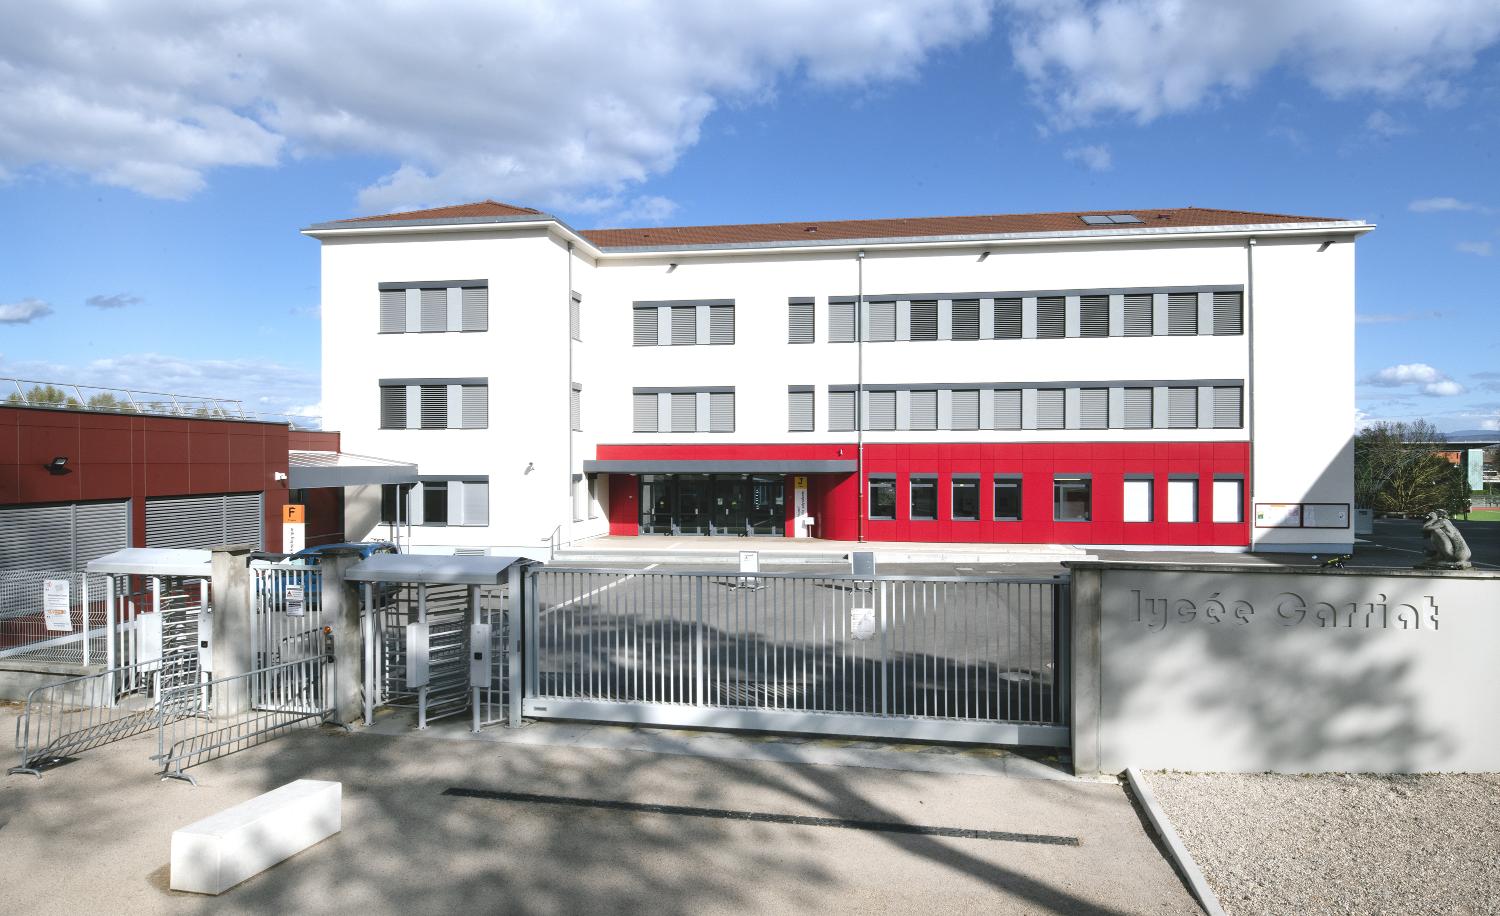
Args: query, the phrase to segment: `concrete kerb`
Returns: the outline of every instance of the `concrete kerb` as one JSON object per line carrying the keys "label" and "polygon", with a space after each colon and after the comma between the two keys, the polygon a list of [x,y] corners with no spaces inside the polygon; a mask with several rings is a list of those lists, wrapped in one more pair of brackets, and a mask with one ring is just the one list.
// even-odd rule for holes
{"label": "concrete kerb", "polygon": [[1165,812],[1155,798],[1146,780],[1135,767],[1126,768],[1125,775],[1129,789],[1143,808],[1152,827],[1162,841],[1169,858],[1187,885],[1190,891],[1209,916],[1226,916],[1217,896],[1207,882],[1192,856],[1183,843]]}

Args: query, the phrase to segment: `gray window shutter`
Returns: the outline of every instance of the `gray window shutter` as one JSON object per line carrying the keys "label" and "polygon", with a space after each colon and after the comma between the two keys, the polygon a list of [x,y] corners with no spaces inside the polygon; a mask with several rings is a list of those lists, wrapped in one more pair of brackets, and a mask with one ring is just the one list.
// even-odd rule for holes
{"label": "gray window shutter", "polygon": [[1022,392],[1018,389],[999,389],[994,392],[995,429],[1012,430],[1020,429],[1022,424]]}
{"label": "gray window shutter", "polygon": [[1213,296],[1213,335],[1238,335],[1243,333],[1243,307],[1242,292],[1216,292]]}
{"label": "gray window shutter", "polygon": [[128,514],[128,502],[123,501],[78,504],[72,507],[74,522],[74,557],[79,572],[90,561],[112,552],[129,547]]}
{"label": "gray window shutter", "polygon": [[731,305],[716,305],[710,307],[710,331],[708,343],[714,345],[732,345],[735,341],[735,307]]}
{"label": "gray window shutter", "polygon": [[462,307],[461,330],[466,332],[477,331],[488,331],[488,287],[467,287],[462,289]]}
{"label": "gray window shutter", "polygon": [[897,397],[895,391],[868,391],[867,396],[867,404],[868,416],[866,420],[866,429],[880,431],[891,431],[896,429],[897,412],[896,403]]}
{"label": "gray window shutter", "polygon": [[1080,337],[1109,337],[1109,298],[1106,294],[1096,296],[1082,296],[1080,300]]}
{"label": "gray window shutter", "polygon": [[1172,336],[1191,336],[1198,334],[1198,298],[1196,293],[1173,293],[1168,296],[1168,333]]}
{"label": "gray window shutter", "polygon": [[914,301],[910,303],[911,328],[910,339],[914,341],[920,340],[925,341],[938,339],[938,303],[935,299],[924,301]]}
{"label": "gray window shutter", "polygon": [[488,385],[466,385],[462,387],[461,420],[461,428],[470,429],[488,429]]}
{"label": "gray window shutter", "polygon": [[855,311],[856,305],[853,301],[843,302],[831,302],[828,307],[829,337],[829,342],[854,342]]}
{"label": "gray window shutter", "polygon": [[855,425],[855,392],[851,390],[830,390],[828,398],[829,431],[854,431]]}
{"label": "gray window shutter", "polygon": [[1079,410],[1080,428],[1089,429],[1107,429],[1109,425],[1109,392],[1107,388],[1085,388],[1080,390],[1079,399]]}
{"label": "gray window shutter", "polygon": [[1137,294],[1124,296],[1124,336],[1153,336],[1154,300],[1152,294]]}
{"label": "gray window shutter", "polygon": [[896,340],[896,326],[897,322],[895,301],[872,301],[868,303],[869,324],[866,330],[866,340],[874,342],[886,342]]}
{"label": "gray window shutter", "polygon": [[633,394],[633,431],[639,433],[653,433],[658,431],[658,397],[656,393],[642,393],[638,392]]}
{"label": "gray window shutter", "polygon": [[955,430],[974,430],[979,428],[980,411],[979,402],[979,393],[976,388],[966,390],[954,390],[951,394],[951,428]]}
{"label": "gray window shutter", "polygon": [[634,308],[633,313],[633,334],[634,346],[656,346],[658,342],[658,308]]}
{"label": "gray window shutter", "polygon": [[489,524],[489,485],[487,481],[464,481],[461,485],[461,500],[462,514],[460,523],[467,526],[485,526]]}
{"label": "gray window shutter", "polygon": [[709,392],[709,431],[717,433],[729,433],[735,430],[735,396],[732,392]]}
{"label": "gray window shutter", "polygon": [[263,498],[261,493],[247,493],[245,494],[229,494],[224,497],[224,523],[225,527],[224,544],[249,544],[259,549],[264,545],[264,521]]}
{"label": "gray window shutter", "polygon": [[996,339],[1021,339],[1023,330],[1023,304],[1021,298],[1001,298],[994,301],[994,333]]}
{"label": "gray window shutter", "polygon": [[1040,297],[1037,301],[1037,338],[1062,338],[1066,336],[1066,297]]}
{"label": "gray window shutter", "polygon": [[581,341],[581,297],[575,293],[570,296],[570,311],[569,315],[570,325],[570,335],[573,340]]}
{"label": "gray window shutter", "polygon": [[154,548],[204,548],[224,544],[223,496],[184,497],[148,498],[146,502],[146,546]]}
{"label": "gray window shutter", "polygon": [[[74,519],[69,506],[18,506],[0,509],[0,568],[71,572],[74,565],[73,535]],[[41,587],[38,583],[35,593],[40,594]]]}
{"label": "gray window shutter", "polygon": [[788,344],[809,344],[815,342],[815,302],[811,299],[789,299],[788,308]]}
{"label": "gray window shutter", "polygon": [[933,430],[937,429],[938,410],[937,405],[938,398],[936,390],[912,390],[910,394],[910,430]]}
{"label": "gray window shutter", "polygon": [[447,328],[448,298],[446,289],[422,289],[420,293],[420,332],[445,332]]}
{"label": "gray window shutter", "polygon": [[695,432],[697,428],[697,394],[690,392],[673,392],[670,399],[671,432]]}
{"label": "gray window shutter", "polygon": [[980,303],[976,298],[967,300],[953,300],[952,305],[952,340],[978,340],[980,335]]}
{"label": "gray window shutter", "polygon": [[788,427],[790,432],[811,432],[815,430],[814,400],[814,391],[810,390],[788,390],[788,410],[789,420]]}
{"label": "gray window shutter", "polygon": [[1041,429],[1060,429],[1065,428],[1065,389],[1037,389],[1037,419],[1036,428]]}
{"label": "gray window shutter", "polygon": [[1222,386],[1213,388],[1214,403],[1213,408],[1214,428],[1239,428],[1243,425],[1242,388],[1238,386]]}
{"label": "gray window shutter", "polygon": [[693,345],[697,344],[697,309],[693,306],[673,306],[671,310],[671,342],[673,346]]}
{"label": "gray window shutter", "polygon": [[407,428],[407,394],[405,386],[380,386],[380,413],[382,429],[402,429]]}
{"label": "gray window shutter", "polygon": [[582,431],[581,418],[581,386],[574,384],[570,391],[570,417],[571,429],[574,431]]}
{"label": "gray window shutter", "polygon": [[449,426],[448,420],[447,385],[421,385],[420,390],[420,429],[443,429]]}
{"label": "gray window shutter", "polygon": [[1197,402],[1197,387],[1168,388],[1168,428],[1198,428]]}
{"label": "gray window shutter", "polygon": [[1123,394],[1124,416],[1124,427],[1128,429],[1153,429],[1153,388],[1125,388]]}
{"label": "gray window shutter", "polygon": [[406,292],[403,288],[394,290],[381,290],[379,294],[380,300],[380,333],[402,333],[406,331]]}

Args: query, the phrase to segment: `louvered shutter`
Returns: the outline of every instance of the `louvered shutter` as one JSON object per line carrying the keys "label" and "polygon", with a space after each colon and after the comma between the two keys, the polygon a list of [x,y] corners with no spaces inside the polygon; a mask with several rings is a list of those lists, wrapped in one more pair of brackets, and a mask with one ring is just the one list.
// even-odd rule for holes
{"label": "louvered shutter", "polygon": [[146,502],[146,547],[206,549],[226,544],[248,544],[258,549],[263,548],[263,499],[261,493],[148,498]]}
{"label": "louvered shutter", "polygon": [[[77,570],[81,572],[88,562],[129,546],[128,501],[113,501],[77,504],[74,508],[74,553]],[[0,567],[8,565],[0,562]]]}
{"label": "louvered shutter", "polygon": [[1109,416],[1108,403],[1108,388],[1086,388],[1080,390],[1079,405],[1080,414],[1079,419],[1080,428],[1089,429],[1107,429]]}
{"label": "louvered shutter", "polygon": [[420,421],[422,429],[444,429],[448,427],[447,385],[420,385]]}
{"label": "louvered shutter", "polygon": [[405,386],[381,386],[380,393],[381,429],[403,429],[407,427],[407,390]]}
{"label": "louvered shutter", "polygon": [[1172,336],[1191,336],[1198,334],[1198,297],[1196,293],[1175,293],[1168,296],[1168,333]]}
{"label": "louvered shutter", "polygon": [[576,294],[570,295],[570,310],[569,314],[570,328],[570,335],[573,340],[581,341],[581,298]]}
{"label": "louvered shutter", "polygon": [[955,430],[974,430],[979,428],[979,390],[970,389],[968,390],[953,390],[951,394],[951,428]]}
{"label": "louvered shutter", "polygon": [[574,431],[582,431],[581,418],[581,388],[575,384],[570,391],[570,428]]}
{"label": "louvered shutter", "polygon": [[1149,388],[1127,388],[1123,390],[1124,427],[1128,429],[1153,429],[1153,390]]}
{"label": "louvered shutter", "polygon": [[999,389],[994,392],[995,429],[1012,430],[1020,429],[1022,424],[1022,392],[1018,389]]}
{"label": "louvered shutter", "polygon": [[938,340],[938,303],[934,299],[925,301],[914,301],[910,303],[910,339],[914,341]]}
{"label": "louvered shutter", "polygon": [[811,432],[815,430],[814,402],[814,392],[810,390],[788,390],[788,400],[789,432]]}
{"label": "louvered shutter", "polygon": [[72,508],[68,506],[21,506],[0,509],[0,569],[25,569],[63,572],[72,570],[74,553]]}
{"label": "louvered shutter", "polygon": [[488,429],[488,385],[466,385],[462,387],[461,420],[461,429]]}
{"label": "louvered shutter", "polygon": [[1197,387],[1178,388],[1168,388],[1168,428],[1197,428]]}
{"label": "louvered shutter", "polygon": [[447,289],[421,289],[420,294],[420,332],[445,332],[448,326],[447,317]]}
{"label": "louvered shutter", "polygon": [[897,320],[896,305],[895,301],[873,301],[868,304],[869,316],[869,325],[866,331],[866,340],[874,342],[895,341]]}
{"label": "louvered shutter", "polygon": [[910,423],[909,428],[913,430],[933,430],[937,429],[938,412],[937,407],[937,390],[912,390],[910,394]]}
{"label": "louvered shutter", "polygon": [[249,544],[260,550],[264,544],[264,515],[262,494],[258,493],[231,494],[224,497],[224,519],[225,531],[223,544]]}
{"label": "louvered shutter", "polygon": [[788,305],[788,344],[809,344],[815,342],[815,302],[809,299],[790,299]]}
{"label": "louvered shutter", "polygon": [[709,314],[710,335],[708,343],[712,345],[732,345],[735,341],[735,309],[733,305],[716,305],[710,307]]}
{"label": "louvered shutter", "polygon": [[481,332],[488,330],[488,287],[466,287],[461,290],[461,330],[467,332]]}
{"label": "louvered shutter", "polygon": [[697,310],[695,306],[674,306],[670,310],[672,324],[671,331],[671,342],[673,346],[695,345],[697,341]]}
{"label": "louvered shutter", "polygon": [[968,300],[953,300],[952,305],[952,312],[951,335],[953,340],[979,340],[980,322],[980,305],[979,300],[970,299]]}
{"label": "louvered shutter", "polygon": [[658,431],[658,396],[654,393],[634,393],[633,398],[633,431],[639,433],[653,433]]}
{"label": "louvered shutter", "polygon": [[401,289],[380,290],[379,295],[380,325],[380,333],[403,333],[406,329],[406,291]]}
{"label": "louvered shutter", "polygon": [[461,524],[468,526],[485,526],[489,524],[489,485],[487,481],[466,481],[462,483],[461,498],[462,515]]}
{"label": "louvered shutter", "polygon": [[658,342],[658,310],[654,308],[635,308],[633,312],[633,346],[642,347],[656,346]]}
{"label": "louvered shutter", "polygon": [[1020,339],[1023,332],[1023,304],[1020,298],[1003,298],[995,300],[994,309],[994,334],[997,339]]}
{"label": "louvered shutter", "polygon": [[1239,428],[1243,425],[1242,388],[1238,386],[1221,386],[1213,388],[1213,415],[1215,428]]}
{"label": "louvered shutter", "polygon": [[1243,301],[1241,292],[1215,292],[1213,298],[1213,335],[1238,335],[1243,333]]}
{"label": "louvered shutter", "polygon": [[853,431],[855,427],[855,391],[847,391],[831,390],[828,395],[829,431]]}
{"label": "louvered shutter", "polygon": [[1109,337],[1109,297],[1106,295],[1082,296],[1080,302],[1080,337]]}
{"label": "louvered shutter", "polygon": [[1036,424],[1037,429],[1061,429],[1065,427],[1065,389],[1039,389],[1037,393]]}
{"label": "louvered shutter", "polygon": [[1037,320],[1036,338],[1062,338],[1066,336],[1066,297],[1042,297],[1037,300]]}
{"label": "louvered shutter", "polygon": [[1149,294],[1137,294],[1124,296],[1124,336],[1153,336],[1153,320],[1154,305],[1153,296]]}
{"label": "louvered shutter", "polygon": [[697,428],[697,394],[690,392],[675,392],[670,395],[671,412],[671,429],[672,433],[689,432],[695,432]]}
{"label": "louvered shutter", "polygon": [[735,431],[735,397],[734,392],[709,392],[709,431],[717,433],[730,433]]}
{"label": "louvered shutter", "polygon": [[831,302],[828,307],[829,337],[829,342],[854,342],[855,310],[855,303],[851,301],[845,302]]}
{"label": "louvered shutter", "polygon": [[877,431],[890,431],[896,429],[896,391],[868,391],[867,396],[867,404],[868,414],[866,428]]}

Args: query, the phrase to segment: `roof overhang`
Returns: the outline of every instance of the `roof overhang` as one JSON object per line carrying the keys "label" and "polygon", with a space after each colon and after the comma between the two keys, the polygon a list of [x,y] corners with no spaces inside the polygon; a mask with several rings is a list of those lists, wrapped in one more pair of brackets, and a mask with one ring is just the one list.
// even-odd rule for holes
{"label": "roof overhang", "polygon": [[726,473],[769,474],[850,473],[857,471],[857,462],[853,460],[802,459],[780,460],[757,460],[735,459],[711,460],[685,460],[636,458],[632,459],[583,460],[584,473]]}
{"label": "roof overhang", "polygon": [[418,482],[418,467],[414,464],[342,452],[290,450],[289,454],[288,485],[289,489],[312,489],[334,487],[412,483]]}
{"label": "roof overhang", "polygon": [[522,558],[514,557],[407,554],[378,554],[361,561],[346,571],[345,578],[352,581],[390,583],[484,585],[497,585],[505,582],[509,569],[518,562],[529,562]]}

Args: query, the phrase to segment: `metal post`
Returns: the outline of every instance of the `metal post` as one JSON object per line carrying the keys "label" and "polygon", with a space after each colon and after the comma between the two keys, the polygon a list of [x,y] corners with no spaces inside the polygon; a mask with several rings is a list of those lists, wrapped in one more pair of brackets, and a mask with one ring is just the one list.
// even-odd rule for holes
{"label": "metal post", "polygon": [[695,706],[703,706],[705,672],[704,671],[704,576],[696,576],[695,615],[694,637],[695,669],[693,701]]}
{"label": "metal post", "polygon": [[[509,589],[509,598],[504,607],[506,633],[505,648],[508,670],[508,727],[519,728],[522,724],[523,690],[521,640],[525,596],[526,592],[525,583],[528,573],[526,565],[518,561],[508,569]],[[535,655],[531,654],[532,667],[535,668]],[[535,627],[528,627],[528,633]]]}
{"label": "metal post", "polygon": [[[112,574],[105,577],[107,591],[106,596],[107,619],[106,640],[106,669],[114,673],[116,666],[116,631],[117,627],[116,580]],[[108,706],[113,707],[120,687],[115,681],[116,675],[111,673],[108,688]]]}
{"label": "metal post", "polygon": [[[426,722],[427,700],[429,688],[426,682],[418,688],[419,714],[417,728],[421,730],[426,728]],[[418,585],[418,622],[423,624],[427,623],[427,594],[428,586],[424,583]],[[410,673],[412,661],[408,656],[407,663],[407,669]],[[428,662],[430,672],[430,656]],[[429,637],[429,648],[431,642]]]}
{"label": "metal post", "polygon": [[521,637],[524,641],[524,651],[521,657],[523,663],[529,658],[530,664],[525,666],[526,695],[536,696],[539,692],[538,615],[538,602],[537,576],[533,568],[528,567],[524,579],[523,597],[525,602],[525,610]]}
{"label": "metal post", "polygon": [[362,585],[362,611],[361,624],[364,664],[363,678],[364,684],[363,706],[364,710],[364,723],[367,728],[373,724],[373,718],[375,691],[375,632],[373,616],[374,612],[371,583],[367,582]]}
{"label": "metal post", "polygon": [[[468,590],[469,602],[469,610],[467,622],[470,626],[469,633],[474,633],[472,627],[480,622],[480,588],[475,585],[471,585]],[[472,719],[472,732],[478,734],[481,730],[481,688],[477,685],[471,685],[472,697],[471,703]],[[472,644],[467,647],[471,658],[475,648]]]}
{"label": "metal post", "polygon": [[82,652],[83,664],[87,667],[91,662],[91,658],[89,626],[89,612],[88,573],[80,573],[82,602],[81,627],[83,642]]}

